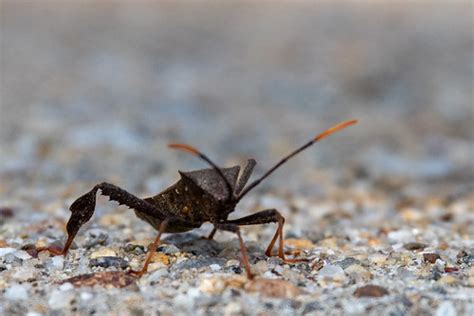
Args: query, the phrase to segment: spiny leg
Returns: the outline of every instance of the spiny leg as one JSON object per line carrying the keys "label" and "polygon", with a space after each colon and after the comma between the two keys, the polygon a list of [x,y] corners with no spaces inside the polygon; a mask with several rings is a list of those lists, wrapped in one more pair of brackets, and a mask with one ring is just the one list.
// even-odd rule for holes
{"label": "spiny leg", "polygon": [[240,229],[237,225],[233,224],[229,224],[225,223],[227,224],[216,224],[215,228],[222,230],[232,232],[237,234],[239,241],[242,257],[242,262],[246,270],[247,278],[251,279],[255,278],[251,271],[246,248],[243,241],[240,231]]}
{"label": "spiny leg", "polygon": [[130,208],[135,209],[161,220],[166,219],[165,215],[161,213],[151,204],[114,185],[105,182],[95,186],[92,190],[75,200],[70,207],[71,215],[66,227],[68,238],[64,247],[62,250],[52,246],[37,248],[38,252],[47,251],[54,255],[65,255],[69,249],[74,238],[82,225],[88,221],[89,221],[93,214],[95,209],[97,191],[101,190],[102,195],[108,196],[110,200],[118,202],[121,205],[126,205]]}
{"label": "spiny leg", "polygon": [[134,275],[140,277],[145,273],[147,272],[147,269],[150,262],[156,252],[157,247],[159,244],[161,237],[162,234],[166,229],[169,223],[169,219],[165,219],[167,220],[162,221],[156,238],[155,240],[148,250],[148,253],[142,269],[138,271],[132,270],[129,271],[129,273]]}
{"label": "spiny leg", "polygon": [[285,257],[284,253],[284,249],[283,228],[285,222],[285,218],[275,209],[267,209],[259,212],[242,218],[228,221],[224,222],[226,224],[232,224],[241,226],[246,225],[254,225],[272,223],[278,223],[277,229],[270,243],[265,252],[266,256],[272,256],[272,253],[276,240],[279,239],[278,250],[278,257],[279,257],[286,262],[291,263],[297,262],[306,261],[306,259],[289,259]]}

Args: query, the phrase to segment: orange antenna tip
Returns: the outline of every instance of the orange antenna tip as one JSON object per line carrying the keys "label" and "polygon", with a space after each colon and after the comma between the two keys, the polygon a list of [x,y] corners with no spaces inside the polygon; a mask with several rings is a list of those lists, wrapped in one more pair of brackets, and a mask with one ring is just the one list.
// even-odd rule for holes
{"label": "orange antenna tip", "polygon": [[173,149],[177,149],[185,151],[195,155],[199,155],[200,154],[198,150],[195,148],[189,145],[185,144],[169,144],[168,147]]}
{"label": "orange antenna tip", "polygon": [[358,120],[349,120],[351,121],[346,121],[338,124],[330,128],[324,132],[318,135],[314,138],[314,141],[318,141],[323,138],[328,136],[338,131],[347,127],[355,124],[358,123]]}

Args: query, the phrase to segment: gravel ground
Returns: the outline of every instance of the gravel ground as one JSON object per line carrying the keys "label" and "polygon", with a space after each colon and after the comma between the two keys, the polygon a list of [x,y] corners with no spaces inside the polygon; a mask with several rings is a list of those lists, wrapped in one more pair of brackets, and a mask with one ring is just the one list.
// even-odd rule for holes
{"label": "gravel ground", "polygon": [[[249,2],[182,4],[146,2],[66,3],[1,1],[0,14],[1,39],[0,192],[0,315],[274,315],[312,314],[399,315],[474,315],[474,200],[473,13],[472,2],[398,2],[387,5],[374,2],[266,3]],[[337,122],[358,117],[360,124],[333,136],[295,158],[240,203],[232,219],[268,208],[276,208],[286,217],[285,234],[287,256],[307,259],[291,265],[263,253],[276,228],[273,224],[242,228],[255,280],[249,281],[241,264],[237,238],[230,233],[218,232],[214,241],[202,239],[213,228],[207,224],[192,232],[165,236],[147,274],[136,280],[125,271],[140,268],[156,231],[126,208],[99,196],[95,216],[80,231],[67,257],[35,252],[36,247],[64,243],[69,204],[98,182],[109,181],[143,197],[157,193],[178,179],[178,171],[205,167],[198,159],[166,149],[167,142],[192,143],[224,166],[243,164],[249,156],[259,161],[255,174],[261,174],[287,152]]]}

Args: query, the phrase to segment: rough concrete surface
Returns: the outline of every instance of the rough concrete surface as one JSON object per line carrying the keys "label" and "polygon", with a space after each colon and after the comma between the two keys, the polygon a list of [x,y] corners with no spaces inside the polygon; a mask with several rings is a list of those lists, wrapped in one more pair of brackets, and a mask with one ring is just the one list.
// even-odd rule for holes
{"label": "rough concrete surface", "polygon": [[[469,1],[410,1],[226,2],[175,2],[1,1],[0,6],[0,315],[325,315],[474,315],[474,203],[473,6]],[[228,232],[217,232],[214,242],[202,239],[213,227],[207,224],[187,234],[166,235],[146,275],[137,280],[126,271],[140,268],[156,232],[126,208],[99,196],[95,215],[80,231],[70,252],[64,257],[35,252],[36,247],[63,244],[70,203],[101,181],[111,182],[141,197],[151,196],[177,181],[179,171],[206,167],[195,157],[167,149],[166,143],[179,142],[194,144],[222,166],[242,165],[249,156],[258,160],[255,175],[262,174],[285,154],[337,122],[356,117],[359,124],[330,137],[290,161],[241,202],[231,218],[244,216],[263,209],[276,208],[286,217],[284,249],[288,256],[307,259],[293,264],[263,254],[277,227],[273,224],[241,228],[255,280],[246,279],[236,236]]]}

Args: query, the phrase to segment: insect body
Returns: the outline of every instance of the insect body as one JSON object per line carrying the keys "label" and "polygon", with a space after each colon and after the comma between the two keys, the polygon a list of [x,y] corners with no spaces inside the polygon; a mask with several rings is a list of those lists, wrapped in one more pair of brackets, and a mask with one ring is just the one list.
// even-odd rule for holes
{"label": "insect body", "polygon": [[80,227],[92,217],[95,207],[96,194],[100,190],[102,195],[108,196],[112,200],[133,209],[138,217],[152,225],[159,232],[149,251],[143,267],[140,271],[129,271],[139,277],[144,274],[160,240],[162,233],[179,233],[198,228],[205,222],[210,222],[215,226],[208,238],[212,239],[217,230],[233,232],[238,236],[242,255],[242,259],[248,278],[253,278],[239,226],[272,223],[277,223],[278,227],[265,253],[271,257],[276,240],[278,240],[278,256],[288,262],[294,262],[299,260],[285,258],[283,247],[283,226],[286,219],[275,209],[264,210],[242,218],[232,220],[228,219],[229,214],[233,212],[239,201],[249,192],[289,159],[323,138],[358,121],[352,120],[337,125],[320,134],[307,143],[285,157],[263,175],[256,180],[247,184],[249,179],[256,164],[255,160],[249,159],[243,171],[240,175],[240,165],[228,168],[220,168],[206,156],[192,146],[181,144],[172,144],[168,147],[186,151],[201,158],[209,164],[211,168],[188,172],[180,172],[181,179],[173,185],[152,197],[142,199],[112,184],[106,183],[98,184],[90,191],[77,199],[70,207],[72,214],[67,224],[68,239],[63,249],[48,247],[37,249],[41,251],[48,251],[56,255],[65,255]]}

